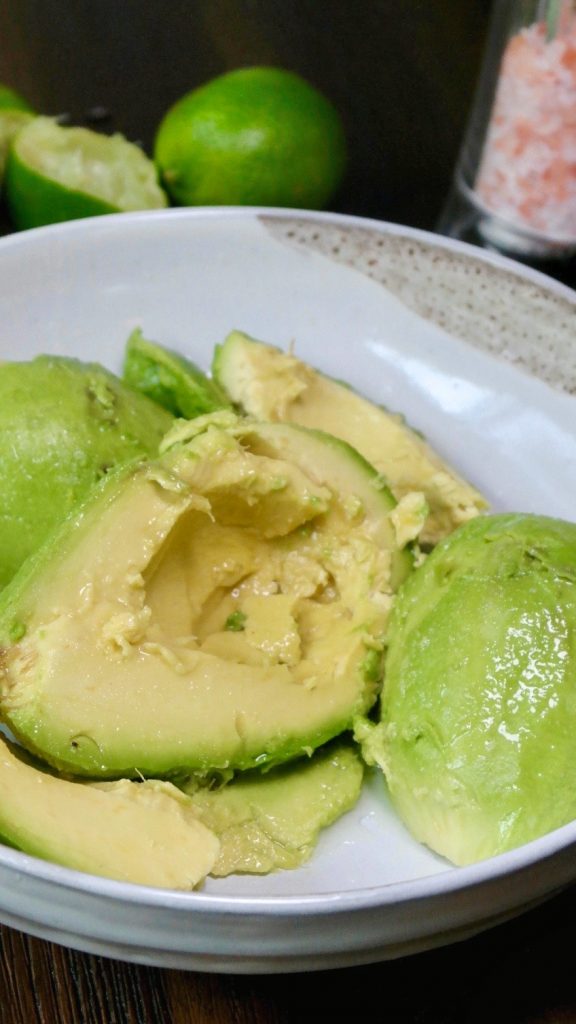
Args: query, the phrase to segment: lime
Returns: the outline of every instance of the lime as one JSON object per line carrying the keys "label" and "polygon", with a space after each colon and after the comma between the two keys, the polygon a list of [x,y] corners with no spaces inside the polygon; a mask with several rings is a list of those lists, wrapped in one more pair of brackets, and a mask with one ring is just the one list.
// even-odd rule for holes
{"label": "lime", "polygon": [[229,72],[188,93],[169,110],[160,124],[155,141],[154,154],[164,184],[174,202],[185,205],[267,205],[320,208],[327,204],[341,181],[345,165],[346,151],[344,131],[337,111],[325,97],[298,75],[279,68],[253,67]]}
{"label": "lime", "polygon": [[109,137],[88,129],[64,127],[51,118],[37,116],[15,136],[9,151],[5,176],[6,200],[11,218],[16,228],[29,228],[51,223],[102,214],[133,210],[161,208],[167,205],[167,198],[158,183],[155,166],[138,147],[119,134]]}
{"label": "lime", "polygon": [[32,108],[26,100],[17,92],[10,87],[0,83],[0,110],[18,110],[25,111],[29,113],[33,112]]}
{"label": "lime", "polygon": [[31,121],[34,115],[21,109],[8,108],[4,109],[1,105],[1,88],[0,91],[0,185],[2,182],[6,161],[10,144],[18,131]]}

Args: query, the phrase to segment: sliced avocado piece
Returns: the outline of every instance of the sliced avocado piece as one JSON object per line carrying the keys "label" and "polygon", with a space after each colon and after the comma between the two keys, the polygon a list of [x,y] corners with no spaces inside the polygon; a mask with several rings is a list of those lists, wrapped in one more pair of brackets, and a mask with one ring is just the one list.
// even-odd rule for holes
{"label": "sliced avocado piece", "polygon": [[265,874],[275,870],[296,868],[311,857],[320,831],[354,806],[360,794],[364,768],[356,746],[344,740],[336,740],[311,756],[267,771],[255,770],[242,773],[221,789],[197,789],[193,782],[190,787],[192,804],[199,818],[220,840],[220,853],[210,873],[220,878],[235,873]]}
{"label": "sliced avocado piece", "polygon": [[162,887],[192,889],[212,870],[219,854],[219,843],[215,835],[199,821],[190,800],[170,783],[158,781],[134,782],[128,780],[96,784],[72,782],[38,770],[19,755],[18,748],[0,735],[0,838],[22,851],[75,869],[124,881]]}
{"label": "sliced avocado piece", "polygon": [[466,524],[438,546],[401,589],[390,621],[386,673],[380,724],[371,727],[365,723],[358,731],[367,758],[383,767],[394,804],[414,836],[457,864],[466,864],[498,854],[536,838],[576,818],[576,761],[573,753],[576,730],[576,524],[529,514],[482,516]]}
{"label": "sliced avocado piece", "polygon": [[[398,549],[390,515],[395,503],[372,467],[347,445],[323,434],[283,424],[253,424],[224,412],[175,425],[157,461],[122,468],[102,483],[85,504],[27,564],[0,597],[0,712],[23,744],[60,769],[93,776],[165,775],[182,770],[239,769],[286,760],[308,752],[346,729],[356,715],[373,705],[381,681],[383,636],[394,590],[413,565],[410,551]],[[243,631],[225,628],[237,610],[246,615]]]}
{"label": "sliced avocado piece", "polygon": [[256,340],[239,331],[233,331],[215,351],[212,368],[213,376],[237,408],[257,419],[288,422],[321,429],[347,441],[381,472],[398,501],[411,492],[422,492],[428,505],[428,515],[419,539],[425,544],[432,545],[459,525],[488,507],[485,499],[440,458],[423,438],[403,422],[402,418],[370,402],[345,385],[325,376],[291,354]]}
{"label": "sliced avocado piece", "polygon": [[172,416],[145,397],[135,393],[102,367],[59,356],[41,356],[30,362],[0,364],[0,588],[7,583],[23,562],[45,539],[54,528],[114,466],[138,457],[157,454],[159,442],[173,422]]}
{"label": "sliced avocado piece", "polygon": [[146,396],[176,416],[190,419],[223,408],[230,408],[230,403],[221,388],[209,378],[190,360],[145,338],[140,329],[135,329],[127,339],[122,379],[127,385]]}

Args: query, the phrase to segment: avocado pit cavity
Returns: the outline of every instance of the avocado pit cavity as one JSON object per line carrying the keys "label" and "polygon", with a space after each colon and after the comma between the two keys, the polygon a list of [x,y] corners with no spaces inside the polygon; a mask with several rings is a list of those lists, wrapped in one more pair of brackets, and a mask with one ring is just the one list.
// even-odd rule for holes
{"label": "avocado pit cavity", "polygon": [[[343,443],[314,432],[284,425],[245,425],[228,413],[193,421],[185,438],[179,426],[160,459],[107,477],[76,518],[40,555],[0,616],[0,643],[8,648],[0,676],[3,715],[22,742],[58,768],[92,776],[163,776],[184,770],[200,772],[278,763],[308,752],[349,727],[354,717],[372,706],[380,682],[382,638],[395,585],[411,564],[408,554],[398,550],[390,512],[394,504],[387,492],[373,486],[375,471]],[[6,641],[16,621],[27,630],[18,643]]]}

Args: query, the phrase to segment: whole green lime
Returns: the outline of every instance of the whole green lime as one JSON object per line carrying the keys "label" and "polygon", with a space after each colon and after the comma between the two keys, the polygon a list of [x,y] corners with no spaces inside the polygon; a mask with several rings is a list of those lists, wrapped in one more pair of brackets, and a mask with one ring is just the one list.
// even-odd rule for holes
{"label": "whole green lime", "polygon": [[252,67],[229,72],[186,94],[165,115],[156,134],[154,155],[163,183],[174,202],[183,205],[266,205],[319,209],[327,204],[341,182],[346,162],[346,141],[340,115],[326,97],[295,73],[273,67]]}

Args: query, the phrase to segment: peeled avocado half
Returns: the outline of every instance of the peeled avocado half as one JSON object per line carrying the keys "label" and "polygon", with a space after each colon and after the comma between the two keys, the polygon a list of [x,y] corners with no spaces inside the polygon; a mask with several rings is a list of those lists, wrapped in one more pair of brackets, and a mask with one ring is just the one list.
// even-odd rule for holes
{"label": "peeled avocado half", "polygon": [[118,470],[100,484],[75,516],[31,559],[0,597],[0,706],[3,718],[24,745],[58,768],[89,776],[166,775],[182,770],[240,769],[279,762],[308,752],[344,730],[374,703],[381,680],[383,637],[393,592],[411,569],[411,554],[399,548],[391,515],[395,502],[374,469],[346,444],[324,434],[288,425],[250,423],[223,412],[178,424],[165,441],[160,459]]}
{"label": "peeled avocado half", "polygon": [[321,374],[291,354],[253,339],[239,331],[233,331],[215,351],[212,369],[214,379],[224,390],[234,405],[249,415],[264,420],[288,422],[326,431],[346,441],[360,452],[386,479],[394,496],[399,499],[416,492],[422,492],[428,505],[428,515],[420,536],[421,542],[431,545],[488,506],[484,498],[441,459],[427,443],[399,417],[363,398],[347,386]]}
{"label": "peeled avocado half", "polygon": [[463,526],[436,549],[400,590],[391,619],[380,725],[365,724],[359,731],[367,759],[383,766],[393,802],[415,837],[456,863],[465,864],[497,854],[538,837],[576,818],[576,524],[525,513],[481,517]]}
{"label": "peeled avocado half", "polygon": [[41,356],[29,362],[0,363],[0,589],[9,581],[26,558],[40,546],[50,533],[113,467],[135,458],[157,454],[160,441],[172,424],[174,417],[146,397],[131,390],[101,366],[59,356]]}

